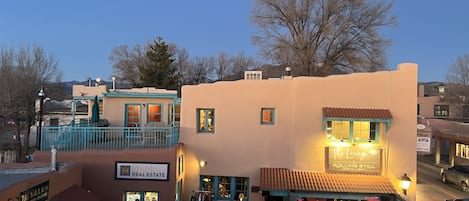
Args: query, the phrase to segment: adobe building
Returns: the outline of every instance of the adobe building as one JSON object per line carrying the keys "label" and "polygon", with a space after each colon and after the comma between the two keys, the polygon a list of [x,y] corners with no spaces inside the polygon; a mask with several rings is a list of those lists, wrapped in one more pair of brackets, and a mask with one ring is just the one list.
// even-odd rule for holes
{"label": "adobe building", "polygon": [[14,200],[35,200],[39,201],[52,200],[76,200],[77,196],[83,199],[93,201],[100,201],[92,192],[82,188],[82,168],[80,164],[76,163],[60,163],[53,166],[48,163],[41,163],[35,162],[33,163],[0,164],[0,199],[5,201]]}
{"label": "adobe building", "polygon": [[[294,77],[286,76],[281,79],[225,81],[182,87],[181,121],[180,126],[181,131],[180,142],[184,144],[185,161],[184,200],[192,196],[211,197],[215,200],[247,200],[251,201],[272,200],[297,200],[301,198],[312,200],[396,200],[403,199],[416,201],[416,158],[417,64],[405,63],[398,66],[397,70],[368,73],[357,73],[324,77]],[[403,180],[410,181],[410,187],[404,190],[401,184]]]}
{"label": "adobe building", "polygon": [[[119,89],[108,89],[103,85],[89,86],[77,85],[73,86],[73,103],[80,101],[88,101],[88,117],[83,119],[74,118],[71,124],[56,126],[47,125],[42,127],[41,150],[34,153],[34,162],[48,162],[52,145],[57,148],[57,161],[64,163],[77,163],[82,165],[83,171],[79,176],[82,180],[81,186],[92,192],[101,200],[149,201],[170,200],[181,200],[184,158],[183,145],[178,143],[179,131],[179,102],[176,91],[172,90],[149,88]],[[95,116],[99,116],[98,120],[94,122]],[[97,102],[96,109],[92,108]],[[76,112],[72,108],[72,113]]]}

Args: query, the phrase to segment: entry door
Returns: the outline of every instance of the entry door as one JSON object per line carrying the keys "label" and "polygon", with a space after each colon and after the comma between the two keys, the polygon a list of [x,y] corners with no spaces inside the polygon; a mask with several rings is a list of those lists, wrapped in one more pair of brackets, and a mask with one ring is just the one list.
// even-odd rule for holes
{"label": "entry door", "polygon": [[136,127],[141,126],[141,105],[139,104],[126,104],[125,113],[125,118],[126,126],[129,127]]}

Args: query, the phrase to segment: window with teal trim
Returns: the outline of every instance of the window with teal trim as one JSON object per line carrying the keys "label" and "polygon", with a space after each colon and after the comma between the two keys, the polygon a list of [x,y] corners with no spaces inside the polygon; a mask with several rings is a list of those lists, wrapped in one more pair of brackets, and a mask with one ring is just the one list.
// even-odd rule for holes
{"label": "window with teal trim", "polygon": [[328,141],[357,142],[379,142],[379,122],[368,121],[362,120],[364,121],[357,121],[335,120],[327,120],[326,123],[326,132]]}
{"label": "window with teal trim", "polygon": [[200,190],[205,191],[209,191],[213,196],[214,200],[231,200],[248,201],[250,196],[249,187],[249,177],[242,177],[220,176],[210,176],[200,175]]}
{"label": "window with teal trim", "polygon": [[204,108],[206,109],[197,109],[197,132],[200,133],[214,133],[215,125],[215,109],[210,109]]}
{"label": "window with teal trim", "polygon": [[261,124],[274,124],[275,120],[275,108],[261,108]]}
{"label": "window with teal trim", "polygon": [[148,104],[147,112],[147,122],[150,123],[158,123],[162,121],[162,105],[160,104]]}
{"label": "window with teal trim", "polygon": [[126,191],[124,194],[124,200],[127,201],[134,201],[138,200],[143,201],[158,201],[159,199],[159,192],[153,191]]}

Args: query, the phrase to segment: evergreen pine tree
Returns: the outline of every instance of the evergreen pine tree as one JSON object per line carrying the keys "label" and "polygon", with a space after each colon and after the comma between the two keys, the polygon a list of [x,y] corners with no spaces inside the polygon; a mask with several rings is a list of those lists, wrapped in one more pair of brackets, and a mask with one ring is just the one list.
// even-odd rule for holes
{"label": "evergreen pine tree", "polygon": [[176,73],[176,68],[174,64],[174,54],[170,52],[168,44],[165,43],[161,37],[157,37],[153,44],[149,44],[146,53],[147,58],[149,61],[148,65],[139,66],[140,80],[139,87],[152,87],[170,89],[176,89],[177,85],[178,77]]}

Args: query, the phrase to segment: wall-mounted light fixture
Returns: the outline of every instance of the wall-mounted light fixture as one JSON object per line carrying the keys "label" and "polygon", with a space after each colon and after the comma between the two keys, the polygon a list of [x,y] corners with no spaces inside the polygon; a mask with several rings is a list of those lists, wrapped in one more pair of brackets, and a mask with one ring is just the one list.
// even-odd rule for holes
{"label": "wall-mounted light fixture", "polygon": [[207,165],[207,161],[203,160],[200,160],[199,163],[200,167],[205,167]]}
{"label": "wall-mounted light fixture", "polygon": [[401,186],[403,190],[404,195],[408,195],[406,194],[408,189],[409,189],[411,183],[411,179],[408,177],[406,173],[401,177]]}

